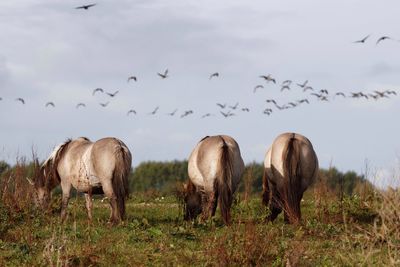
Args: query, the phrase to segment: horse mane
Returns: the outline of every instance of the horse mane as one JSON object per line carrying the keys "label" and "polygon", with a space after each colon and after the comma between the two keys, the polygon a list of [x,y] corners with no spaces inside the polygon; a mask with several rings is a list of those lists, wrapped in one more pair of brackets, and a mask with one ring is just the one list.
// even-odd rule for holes
{"label": "horse mane", "polygon": [[59,175],[57,171],[57,167],[60,161],[64,155],[68,146],[72,141],[72,139],[67,139],[65,142],[57,146],[50,155],[49,158],[44,161],[44,162],[41,166],[41,171],[42,175],[39,175],[39,177],[38,182],[39,186],[46,186],[46,188],[53,188],[58,184],[60,183],[60,179]]}
{"label": "horse mane", "polygon": [[300,147],[299,140],[297,140],[295,135],[293,132],[292,136],[287,143],[282,156],[283,164],[285,189],[284,190],[284,209],[286,209],[290,221],[295,221],[301,218],[297,218],[300,214],[300,209],[299,204],[302,193],[301,190],[302,177],[301,176]]}

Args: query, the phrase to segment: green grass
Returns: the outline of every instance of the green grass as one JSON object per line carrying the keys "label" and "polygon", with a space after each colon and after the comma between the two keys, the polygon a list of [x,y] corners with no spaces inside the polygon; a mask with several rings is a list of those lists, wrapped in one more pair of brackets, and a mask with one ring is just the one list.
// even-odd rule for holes
{"label": "green grass", "polygon": [[[219,215],[207,222],[183,222],[182,217],[182,209],[173,197],[153,197],[135,196],[127,202],[127,219],[118,226],[110,227],[107,223],[109,213],[108,204],[101,202],[98,198],[94,202],[93,222],[88,224],[83,198],[75,198],[70,201],[68,218],[64,225],[60,223],[58,208],[53,208],[54,213],[44,214],[37,210],[31,209],[19,212],[10,212],[4,207],[0,209],[0,266],[166,266],[214,266],[218,265],[243,266],[285,266],[289,260],[292,265],[309,266],[348,266],[362,264],[365,258],[366,248],[364,241],[366,232],[371,231],[376,213],[365,207],[355,198],[348,198],[340,210],[337,202],[317,206],[312,195],[308,194],[302,204],[303,221],[301,225],[295,226],[285,224],[281,215],[273,224],[263,222],[268,210],[262,207],[259,197],[252,197],[249,202],[236,201],[233,207],[233,224],[229,227],[223,226]],[[374,253],[365,266],[390,256],[382,248],[379,253]],[[59,198],[53,202],[53,207],[58,207]]]}

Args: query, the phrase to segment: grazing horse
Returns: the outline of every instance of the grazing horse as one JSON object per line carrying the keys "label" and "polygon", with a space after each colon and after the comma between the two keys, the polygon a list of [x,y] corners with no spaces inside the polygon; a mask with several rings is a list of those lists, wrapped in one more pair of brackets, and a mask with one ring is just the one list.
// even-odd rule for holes
{"label": "grazing horse", "polygon": [[280,135],[276,138],[266,154],[264,162],[263,193],[262,198],[263,204],[267,206],[270,200],[269,208],[271,213],[267,219],[269,221],[274,221],[283,208],[285,221],[286,222],[297,224],[301,218],[300,203],[304,192],[314,181],[317,175],[318,169],[318,159],[311,143],[306,137],[296,133],[285,133]]}
{"label": "grazing horse", "polygon": [[184,220],[190,220],[194,219],[201,213],[204,220],[208,219],[210,215],[214,217],[218,202],[219,204],[223,220],[225,224],[230,224],[230,210],[234,193],[237,187],[244,169],[244,165],[237,142],[231,137],[223,135],[217,136],[208,136],[202,139],[196,146],[189,157],[188,166],[188,171],[189,179],[186,185],[185,196],[185,211]]}
{"label": "grazing horse", "polygon": [[47,206],[50,199],[51,191],[59,184],[61,184],[62,192],[61,220],[64,221],[66,216],[66,211],[70,195],[71,188],[73,187],[79,192],[85,193],[86,205],[89,220],[92,220],[92,194],[104,194],[109,199],[111,208],[110,223],[115,224],[125,217],[125,200],[129,194],[128,185],[128,178],[131,167],[132,156],[127,146],[121,141],[115,138],[104,138],[92,143],[88,138],[81,137],[74,140],[69,139],[61,145],[57,146],[46,161],[40,167],[39,174],[35,178],[34,185],[36,189],[39,204],[43,207]]}

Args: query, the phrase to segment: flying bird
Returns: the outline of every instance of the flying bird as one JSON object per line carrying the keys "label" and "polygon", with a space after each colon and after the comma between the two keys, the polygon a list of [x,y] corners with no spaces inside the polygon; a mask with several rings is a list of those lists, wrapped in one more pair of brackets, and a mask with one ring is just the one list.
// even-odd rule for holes
{"label": "flying bird", "polygon": [[23,104],[25,104],[25,100],[22,98],[18,98],[14,100],[21,102]]}
{"label": "flying bird", "polygon": [[257,89],[261,88],[265,88],[264,87],[263,85],[256,85],[253,90],[253,93],[255,93]]}
{"label": "flying bird", "polygon": [[387,39],[393,39],[391,37],[387,36],[383,36],[381,37],[377,40],[376,45],[377,45],[382,41],[386,40]]}
{"label": "flying bird", "polygon": [[342,92],[338,92],[334,95],[336,96],[340,96],[339,95],[345,98],[347,96]]}
{"label": "flying bird", "polygon": [[220,111],[221,114],[226,118],[232,116],[236,115],[235,114],[230,112],[229,110],[227,113]]}
{"label": "flying bird", "polygon": [[214,77],[219,77],[219,73],[217,72],[213,73],[212,73],[209,78],[210,80]]}
{"label": "flying bird", "polygon": [[268,82],[272,81],[275,85],[276,84],[276,80],[273,78],[272,78],[270,74],[266,76],[265,75],[261,75],[258,77],[262,78]]}
{"label": "flying bird", "polygon": [[167,113],[167,115],[172,116],[174,116],[178,109],[175,109],[173,112]]}
{"label": "flying bird", "polygon": [[82,107],[86,107],[86,104],[82,103],[78,103],[76,106],[76,108]]}
{"label": "flying bird", "polygon": [[288,84],[284,84],[283,86],[282,84],[281,91],[281,92],[286,89],[289,90],[290,90],[290,88]]}
{"label": "flying bird", "polygon": [[290,86],[292,82],[292,80],[286,80],[282,82],[282,86],[285,85],[286,85]]}
{"label": "flying bird", "polygon": [[216,105],[223,109],[225,108],[227,104],[223,104],[217,103]]}
{"label": "flying bird", "polygon": [[300,104],[305,103],[309,104],[308,98],[307,100],[306,98],[304,99],[298,100],[299,105]]}
{"label": "flying bird", "polygon": [[104,93],[104,90],[101,88],[96,88],[95,90],[94,88],[92,95],[94,96],[96,92],[99,92]]}
{"label": "flying bird", "polygon": [[201,116],[203,117],[200,118],[204,118],[209,117],[214,115],[210,113],[209,113],[207,113]]}
{"label": "flying bird", "polygon": [[45,108],[46,107],[50,106],[55,107],[55,104],[52,102],[48,102],[45,104]]}
{"label": "flying bird", "polygon": [[308,83],[308,80],[307,80],[302,84],[297,83],[298,86],[302,88],[305,88]]}
{"label": "flying bird", "polygon": [[367,35],[367,36],[360,40],[355,41],[354,43],[365,43],[365,42],[370,36],[371,35]]}
{"label": "flying bird", "polygon": [[187,110],[189,111],[185,111],[180,117],[182,118],[187,116],[194,113],[193,112],[192,110]]}
{"label": "flying bird", "polygon": [[233,106],[229,106],[229,108],[232,108],[230,109],[236,110],[237,106],[238,108],[239,103],[238,102]]}
{"label": "flying bird", "polygon": [[309,86],[305,86],[303,90],[304,93],[305,91],[309,90],[313,91],[314,90],[313,87]]}
{"label": "flying bird", "polygon": [[153,111],[148,114],[151,115],[155,115],[157,112],[159,108],[159,106],[157,106]]}
{"label": "flying bird", "polygon": [[107,107],[107,106],[109,103],[109,101],[105,103],[98,103],[103,107]]}
{"label": "flying bird", "polygon": [[242,108],[241,110],[245,112],[250,112],[249,108]]}
{"label": "flying bird", "polygon": [[328,95],[329,94],[328,90],[324,89],[321,89],[320,92],[321,94],[325,94]]}
{"label": "flying bird", "polygon": [[75,9],[82,9],[87,10],[92,7],[96,5],[97,4],[90,4],[88,5],[84,5],[76,7]]}
{"label": "flying bird", "polygon": [[266,102],[268,103],[272,103],[276,105],[276,101],[273,99],[267,99]]}
{"label": "flying bird", "polygon": [[127,115],[128,117],[131,113],[136,115],[137,114],[135,110],[134,109],[130,109],[127,113]]}
{"label": "flying bird", "polygon": [[118,93],[119,91],[118,90],[113,93],[106,92],[106,94],[110,96],[111,97],[115,97]]}
{"label": "flying bird", "polygon": [[385,92],[390,95],[390,94],[397,95],[397,92],[393,90],[386,90]]}
{"label": "flying bird", "polygon": [[130,76],[129,78],[128,76],[127,82],[131,81],[129,80],[135,80],[133,81],[137,82],[137,77],[135,76]]}
{"label": "flying bird", "polygon": [[0,97],[0,102],[2,99],[2,97]]}
{"label": "flying bird", "polygon": [[168,73],[168,69],[166,69],[163,74],[159,73],[156,74],[158,75],[163,79],[167,78],[168,76],[169,78]]}

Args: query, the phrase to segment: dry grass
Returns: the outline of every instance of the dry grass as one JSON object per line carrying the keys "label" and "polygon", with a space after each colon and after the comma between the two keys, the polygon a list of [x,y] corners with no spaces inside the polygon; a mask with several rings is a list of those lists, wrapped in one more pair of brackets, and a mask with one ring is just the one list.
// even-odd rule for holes
{"label": "dry grass", "polygon": [[[52,213],[45,214],[35,209],[32,200],[34,192],[25,177],[32,177],[33,167],[24,160],[19,160],[15,168],[7,170],[0,176],[0,265],[29,266],[80,266],[145,265],[158,266],[167,264],[182,266],[186,265],[219,266],[319,266],[346,265],[390,265],[395,266],[400,264],[400,190],[391,190],[384,192],[376,191],[364,184],[357,185],[353,196],[343,196],[337,191],[330,190],[323,180],[316,183],[312,190],[307,192],[302,203],[302,224],[295,226],[284,224],[282,214],[274,224],[263,222],[267,212],[261,205],[261,201],[258,195],[252,195],[250,189],[245,190],[242,200],[234,203],[232,214],[234,221],[230,227],[224,227],[217,211],[217,217],[205,223],[187,223],[182,221],[182,206],[176,204],[182,193],[179,184],[174,196],[161,197],[157,191],[151,191],[141,194],[134,193],[127,206],[128,218],[123,224],[113,228],[108,227],[106,223],[109,211],[105,204],[95,200],[94,205],[94,223],[88,224],[83,199],[78,197],[72,199],[69,208],[69,218],[65,224],[60,224],[58,208],[60,204],[59,198],[54,198]],[[252,178],[250,170],[243,188],[250,188]],[[138,205],[143,202],[155,205]]]}

